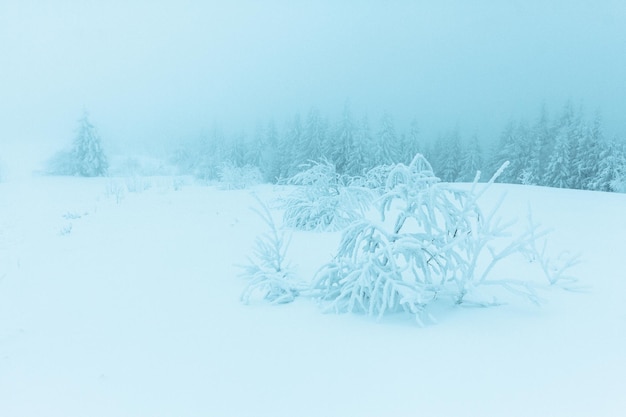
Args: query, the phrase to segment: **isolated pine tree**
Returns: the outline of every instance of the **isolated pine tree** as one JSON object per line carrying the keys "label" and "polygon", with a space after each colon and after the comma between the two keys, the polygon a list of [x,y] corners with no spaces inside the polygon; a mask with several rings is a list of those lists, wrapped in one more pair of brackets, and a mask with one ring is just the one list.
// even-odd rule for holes
{"label": "isolated pine tree", "polygon": [[88,114],[85,112],[79,122],[78,133],[74,141],[71,153],[71,160],[74,175],[87,177],[106,176],[108,169],[108,162],[105,154],[102,148],[101,140],[97,131],[93,124],[89,121]]}

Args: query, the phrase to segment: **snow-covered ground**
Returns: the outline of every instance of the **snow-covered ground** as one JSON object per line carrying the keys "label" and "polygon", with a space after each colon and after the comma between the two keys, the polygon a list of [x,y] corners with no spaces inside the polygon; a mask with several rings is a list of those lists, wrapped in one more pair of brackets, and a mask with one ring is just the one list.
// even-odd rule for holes
{"label": "snow-covered ground", "polygon": [[[225,191],[168,178],[124,179],[91,179],[35,177],[0,183],[0,417],[29,416],[413,416],[622,416],[626,411],[626,279],[623,264],[626,252],[626,195],[518,186],[495,185],[485,197],[485,204],[493,203],[505,191],[509,192],[501,211],[506,216],[523,218],[530,202],[535,219],[554,230],[549,239],[549,248],[582,253],[584,261],[573,271],[589,289],[585,294],[551,290],[539,308],[521,299],[493,308],[437,307],[438,323],[419,328],[410,316],[388,317],[379,322],[367,316],[323,314],[315,303],[305,300],[274,307],[260,301],[245,306],[238,301],[245,284],[235,264],[245,263],[257,234],[266,231],[262,221],[249,209],[256,204],[250,191]],[[334,253],[340,234],[296,232],[287,255],[306,279]],[[261,185],[253,190],[268,202],[284,190]]]}

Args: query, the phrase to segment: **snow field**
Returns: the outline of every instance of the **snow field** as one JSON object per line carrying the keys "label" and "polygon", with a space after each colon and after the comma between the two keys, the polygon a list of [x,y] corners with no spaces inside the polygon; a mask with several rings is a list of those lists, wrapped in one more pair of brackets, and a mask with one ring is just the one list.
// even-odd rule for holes
{"label": "snow field", "polygon": [[[34,178],[0,185],[0,416],[243,416],[438,415],[526,416],[530,415],[619,416],[626,405],[621,392],[626,380],[626,313],[621,255],[626,247],[626,195],[496,184],[483,198],[486,207],[507,191],[501,214],[523,220],[530,202],[535,220],[552,229],[547,248],[555,254],[564,249],[582,253],[584,262],[573,270],[589,290],[583,294],[552,290],[544,294],[547,301],[540,309],[520,299],[500,307],[481,309],[436,305],[437,324],[419,329],[409,315],[389,316],[378,322],[367,316],[323,314],[310,300],[298,300],[290,305],[270,306],[260,301],[243,306],[238,299],[245,282],[235,264],[245,263],[257,234],[265,232],[264,224],[249,208],[256,204],[249,191],[225,191],[189,183],[177,190],[165,179],[146,179],[152,185],[141,192],[125,192],[121,199],[110,192],[112,179]],[[304,279],[309,279],[318,267],[332,256],[341,234],[294,232],[288,256]],[[270,186],[257,186],[253,191],[270,203],[286,190]],[[526,273],[519,259],[511,262],[521,267],[511,273]]]}

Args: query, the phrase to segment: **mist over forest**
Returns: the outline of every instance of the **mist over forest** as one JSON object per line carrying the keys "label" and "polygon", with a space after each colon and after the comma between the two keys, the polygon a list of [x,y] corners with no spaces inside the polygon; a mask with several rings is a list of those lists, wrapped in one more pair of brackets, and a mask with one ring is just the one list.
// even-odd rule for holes
{"label": "mist over forest", "polygon": [[387,116],[400,139],[415,135],[426,154],[457,134],[463,145],[475,140],[488,160],[511,126],[535,125],[545,110],[554,128],[568,106],[590,127],[598,114],[603,137],[620,142],[626,135],[624,112],[626,57],[620,53],[626,47],[626,7],[623,2],[606,0],[590,2],[479,2],[445,1],[432,4],[409,1],[330,2],[298,3],[282,1],[256,2],[145,1],[127,2],[3,2],[0,6],[1,98],[0,105],[0,160],[6,177],[25,175],[43,168],[50,157],[73,142],[82,113],[87,109],[109,155],[151,155],[168,159],[184,145],[220,135],[229,144],[258,141],[271,123],[282,137],[298,116],[303,124],[314,110],[334,132],[347,107],[356,125],[362,125],[366,117],[373,136],[381,132],[381,121]]}

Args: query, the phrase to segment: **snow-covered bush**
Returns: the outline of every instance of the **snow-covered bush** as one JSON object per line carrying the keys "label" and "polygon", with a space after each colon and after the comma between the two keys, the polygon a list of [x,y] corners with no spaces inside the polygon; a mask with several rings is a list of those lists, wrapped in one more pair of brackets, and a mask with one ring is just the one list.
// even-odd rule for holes
{"label": "snow-covered bush", "polygon": [[290,241],[286,241],[284,233],[280,233],[267,206],[257,199],[261,206],[261,210],[253,209],[269,228],[268,232],[257,237],[253,254],[253,259],[249,259],[249,264],[240,266],[245,270],[241,275],[250,280],[241,296],[241,301],[247,304],[255,294],[260,294],[262,298],[274,304],[289,303],[297,297],[304,286],[297,281],[293,268],[285,260],[286,253]]}
{"label": "snow-covered bush", "polygon": [[340,230],[363,217],[365,211],[370,205],[372,198],[372,194],[370,190],[364,187],[347,185],[349,179],[342,176],[337,173],[333,164],[325,160],[321,162],[314,163],[306,169],[287,180],[288,184],[297,186],[294,192],[284,200],[284,208],[283,223],[287,226],[298,230],[321,231],[329,231]]}
{"label": "snow-covered bush", "polygon": [[245,189],[262,182],[263,176],[258,167],[250,165],[239,167],[231,163],[222,164],[218,175],[220,186],[220,188],[228,190],[236,190]]}
{"label": "snow-covered bush", "polygon": [[105,187],[105,196],[114,200],[119,205],[125,197],[127,189],[125,185],[118,179],[109,179]]}
{"label": "snow-covered bush", "polygon": [[150,178],[134,175],[136,176],[131,176],[124,179],[125,186],[127,191],[131,193],[141,193],[148,190],[152,187],[152,182]]}
{"label": "snow-covered bush", "polygon": [[[336,312],[363,312],[380,317],[388,312],[405,311],[414,314],[418,321],[425,317],[430,317],[426,307],[435,300],[448,299],[457,304],[482,301],[469,299],[478,287],[498,286],[516,294],[520,294],[535,302],[539,301],[535,282],[506,279],[492,279],[491,273],[496,264],[515,253],[530,253],[539,258],[543,255],[536,250],[535,242],[546,233],[532,223],[526,232],[514,238],[508,237],[507,230],[513,223],[503,223],[495,216],[499,205],[489,213],[483,213],[476,201],[507,165],[502,167],[481,190],[477,190],[479,172],[469,190],[456,189],[452,184],[441,183],[424,157],[418,154],[408,166],[397,164],[387,177],[385,193],[378,202],[382,221],[378,223],[362,219],[345,229],[336,257],[319,270],[312,285],[314,295]],[[569,261],[561,271],[552,272],[548,279],[553,283],[559,282],[564,272],[573,262]]]}
{"label": "snow-covered bush", "polygon": [[365,175],[353,178],[350,185],[360,186],[368,188],[373,190],[377,193],[382,194],[385,190],[387,178],[394,167],[393,165],[379,165],[366,172]]}

